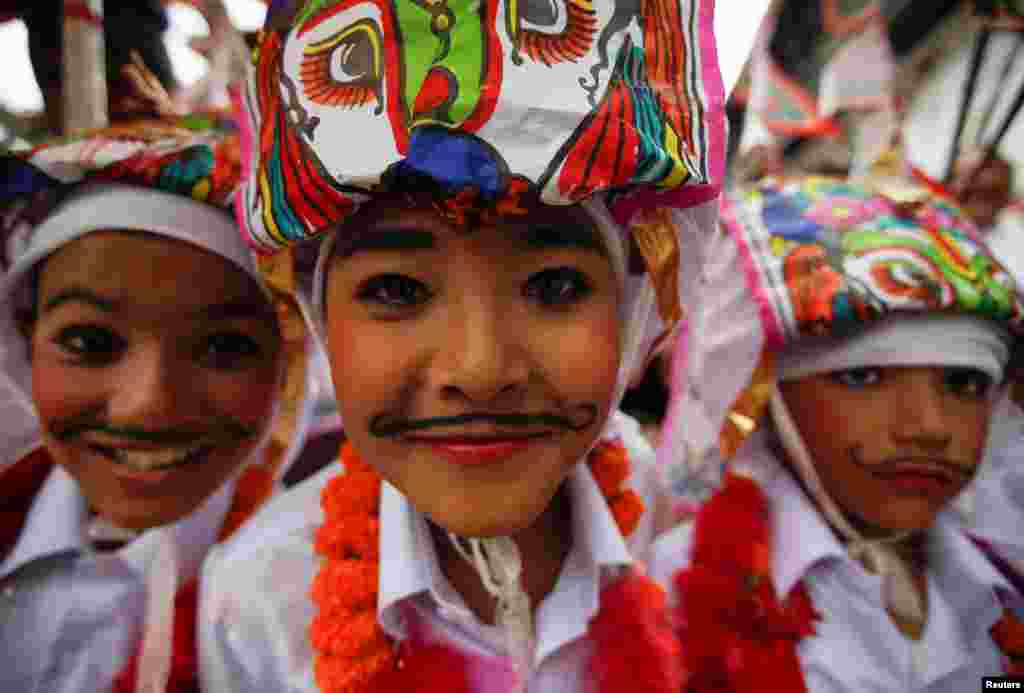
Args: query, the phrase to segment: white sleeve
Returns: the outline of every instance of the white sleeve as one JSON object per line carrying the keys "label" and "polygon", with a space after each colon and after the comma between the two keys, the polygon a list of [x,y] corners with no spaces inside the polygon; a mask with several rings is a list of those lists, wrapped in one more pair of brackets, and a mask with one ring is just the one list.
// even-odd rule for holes
{"label": "white sleeve", "polygon": [[651,549],[651,559],[649,567],[649,575],[667,591],[670,603],[674,605],[678,603],[678,596],[675,585],[675,577],[679,571],[689,567],[692,552],[695,526],[693,521],[689,520],[678,525],[673,529],[663,534],[656,539]]}
{"label": "white sleeve", "polygon": [[197,623],[201,691],[257,691],[255,677],[245,669],[242,652],[236,651],[232,645],[231,628],[235,625],[229,615],[234,611],[231,592],[222,589],[220,562],[222,547],[216,547],[211,550],[204,563],[200,585],[199,609]]}
{"label": "white sleeve", "polygon": [[308,629],[314,613],[314,606],[308,595],[317,564],[305,547],[271,546],[266,549],[234,557],[227,546],[211,552],[203,568],[198,619],[199,662],[202,690],[220,693],[319,693],[313,674],[313,651],[309,642]]}

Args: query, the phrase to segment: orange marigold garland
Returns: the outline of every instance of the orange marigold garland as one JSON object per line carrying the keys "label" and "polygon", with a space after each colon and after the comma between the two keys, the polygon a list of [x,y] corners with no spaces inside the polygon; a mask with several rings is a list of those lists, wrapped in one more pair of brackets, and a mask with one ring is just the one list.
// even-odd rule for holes
{"label": "orange marigold garland", "polygon": [[[375,693],[443,690],[447,693],[469,693],[468,658],[451,648],[425,642],[418,636],[396,647],[378,623],[376,614],[379,555],[379,512],[380,478],[357,454],[351,444],[344,445],[340,458],[346,472],[329,480],[321,496],[325,519],[316,536],[316,552],[325,558],[313,583],[311,597],[319,610],[310,627],[310,639],[317,653],[314,665],[316,679],[322,693]],[[602,592],[602,609],[590,626],[596,649],[591,664],[599,691],[631,690],[635,693],[677,693],[682,680],[678,643],[668,621],[664,591],[648,577],[631,572]],[[590,455],[587,462],[624,537],[633,532],[644,510],[643,501],[633,490],[622,488],[630,474],[628,454],[620,442],[601,441]],[[638,665],[648,673],[638,677]]]}

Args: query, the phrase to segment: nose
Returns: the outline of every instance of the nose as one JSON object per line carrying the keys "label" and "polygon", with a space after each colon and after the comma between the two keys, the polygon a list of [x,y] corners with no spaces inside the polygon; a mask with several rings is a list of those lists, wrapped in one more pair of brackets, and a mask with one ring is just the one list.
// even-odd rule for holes
{"label": "nose", "polygon": [[171,351],[155,343],[138,346],[133,355],[124,362],[108,400],[108,418],[111,424],[152,429],[165,428],[202,414],[198,411],[200,403],[191,386],[192,378]]}
{"label": "nose", "polygon": [[946,396],[940,376],[931,369],[907,369],[901,376],[904,396],[889,414],[893,438],[899,443],[915,445],[925,450],[934,451],[944,450],[951,442],[951,428],[946,406]]}
{"label": "nose", "polygon": [[439,336],[439,344],[430,369],[433,386],[439,391],[443,400],[463,400],[468,404],[491,408],[514,408],[521,404],[531,372],[530,361],[520,325],[508,318],[507,311],[502,311],[497,300],[486,298],[479,294],[466,293],[461,299],[449,305],[447,319],[442,323],[446,329]]}

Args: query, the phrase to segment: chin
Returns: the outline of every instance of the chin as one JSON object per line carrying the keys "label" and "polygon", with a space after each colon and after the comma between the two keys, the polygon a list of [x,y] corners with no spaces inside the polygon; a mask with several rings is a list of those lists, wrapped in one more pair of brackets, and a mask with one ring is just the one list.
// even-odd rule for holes
{"label": "chin", "polygon": [[154,512],[150,502],[149,507],[142,508],[137,512],[133,512],[131,508],[126,511],[124,507],[120,506],[112,512],[108,512],[102,507],[97,505],[99,514],[120,527],[136,531],[144,531],[176,522],[189,514],[189,510],[176,508]]}
{"label": "chin", "polygon": [[929,530],[934,524],[937,516],[941,509],[926,503],[906,503],[876,517],[872,517],[868,520],[871,525],[892,533],[901,532],[923,532]]}
{"label": "chin", "polygon": [[433,523],[444,530],[465,538],[489,538],[514,535],[526,529],[531,525],[535,518],[511,517],[506,516],[490,517],[465,517],[455,516],[450,513],[427,513]]}

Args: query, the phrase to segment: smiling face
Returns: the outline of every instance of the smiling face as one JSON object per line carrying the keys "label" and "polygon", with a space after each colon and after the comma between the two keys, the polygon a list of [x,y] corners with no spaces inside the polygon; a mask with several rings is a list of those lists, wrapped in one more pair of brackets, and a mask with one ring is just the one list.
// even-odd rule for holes
{"label": "smiling face", "polygon": [[35,319],[30,327],[33,395],[52,458],[74,477],[93,510],[120,526],[140,530],[176,521],[194,510],[246,459],[268,421],[278,381],[280,338],[273,309],[253,280],[225,259],[185,243],[148,234],[101,231],[70,242],[46,260],[39,274]]}
{"label": "smiling face", "polygon": [[610,406],[619,364],[618,282],[596,229],[579,208],[542,208],[512,223],[480,227],[469,233],[454,229],[432,210],[380,204],[351,220],[352,235],[335,247],[326,282],[327,345],[337,397],[348,435],[369,464],[443,528],[464,536],[509,535],[529,527],[547,506],[564,479],[599,434]]}
{"label": "smiling face", "polygon": [[978,468],[984,449],[992,406],[990,377],[979,371],[961,368],[916,367],[912,368],[865,368],[812,376],[780,384],[780,392],[809,451],[825,489],[852,521],[868,534],[904,530],[923,530],[930,527],[935,517],[966,486]]}

